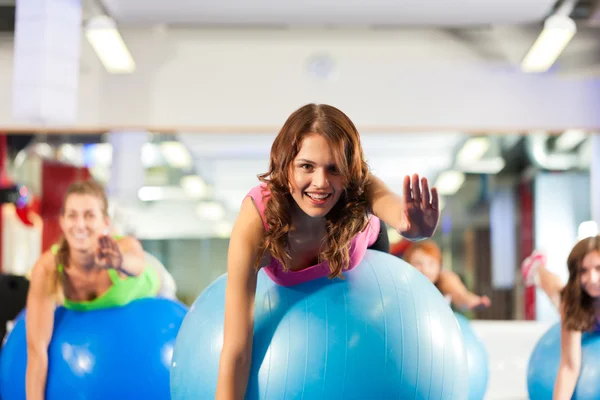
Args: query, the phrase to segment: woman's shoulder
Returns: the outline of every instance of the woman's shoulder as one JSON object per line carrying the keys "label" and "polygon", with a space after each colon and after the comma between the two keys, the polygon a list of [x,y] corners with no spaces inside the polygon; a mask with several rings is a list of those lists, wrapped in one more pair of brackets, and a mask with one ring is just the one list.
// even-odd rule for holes
{"label": "woman's shoulder", "polygon": [[[264,214],[267,203],[270,197],[270,192],[266,183],[261,183],[250,190],[246,196],[242,205],[242,210],[244,207],[245,200],[250,199],[253,204],[253,207],[257,209],[260,216],[264,223]],[[266,223],[264,225],[266,228]]]}
{"label": "woman's shoulder", "polygon": [[247,196],[252,197],[255,201],[258,200],[262,201],[262,200],[270,195],[270,191],[267,184],[263,182],[260,183],[252,188],[251,188],[247,194]]}

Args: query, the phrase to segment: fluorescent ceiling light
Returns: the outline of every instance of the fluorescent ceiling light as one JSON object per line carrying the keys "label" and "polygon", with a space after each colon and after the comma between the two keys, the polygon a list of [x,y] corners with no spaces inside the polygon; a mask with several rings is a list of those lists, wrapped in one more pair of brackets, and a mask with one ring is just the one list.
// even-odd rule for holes
{"label": "fluorescent ceiling light", "polygon": [[193,166],[193,161],[190,154],[186,148],[182,143],[175,141],[168,141],[160,143],[160,149],[162,154],[164,158],[170,166],[174,168],[189,169]]}
{"label": "fluorescent ceiling light", "polygon": [[202,202],[197,205],[196,211],[197,215],[202,219],[213,221],[218,221],[222,220],[225,216],[225,210],[223,206],[219,203],[215,202]]}
{"label": "fluorescent ceiling light", "polygon": [[38,155],[43,158],[54,158],[54,149],[49,144],[40,142],[41,143],[38,143],[34,144],[34,152]]}
{"label": "fluorescent ceiling light", "polygon": [[585,131],[577,129],[570,129],[562,133],[557,139],[555,145],[558,150],[563,151],[571,151],[586,139],[587,135],[586,135]]}
{"label": "fluorescent ceiling light", "polygon": [[95,144],[93,148],[94,156],[95,163],[101,165],[106,166],[110,166],[112,162],[112,155],[113,151],[111,143],[98,143],[100,144]]}
{"label": "fluorescent ceiling light", "polygon": [[94,50],[107,71],[113,74],[123,74],[132,73],[136,70],[136,65],[119,32],[113,19],[107,16],[98,16],[90,19],[85,28],[85,33],[88,41]]}
{"label": "fluorescent ceiling light", "polygon": [[162,165],[163,160],[161,152],[159,147],[157,144],[148,142],[148,143],[143,144],[141,157],[142,165],[147,168],[150,168]]}
{"label": "fluorescent ceiling light", "polygon": [[538,73],[547,71],[553,64],[576,33],[576,24],[572,19],[566,16],[554,15],[546,19],[543,30],[536,41],[527,54],[522,63],[521,68],[523,72],[532,73]]}
{"label": "fluorescent ceiling light", "polygon": [[581,223],[578,228],[578,240],[581,240],[590,237],[598,235],[599,232],[597,223],[594,221],[586,221],[582,223]]}
{"label": "fluorescent ceiling light", "polygon": [[474,137],[476,138],[471,138],[466,141],[460,150],[457,155],[457,162],[462,165],[463,164],[468,164],[481,159],[490,147],[490,142],[488,137]]}
{"label": "fluorescent ceiling light", "polygon": [[194,199],[199,199],[208,196],[208,187],[200,176],[196,175],[188,175],[183,177],[182,176],[180,183],[187,196]]}
{"label": "fluorescent ceiling light", "polygon": [[223,238],[225,239],[230,237],[233,228],[232,224],[226,221],[222,221],[220,222],[215,224],[214,227],[214,233],[217,238]]}
{"label": "fluorescent ceiling light", "polygon": [[175,201],[179,202],[185,199],[185,193],[183,188],[179,186],[142,186],[138,191],[138,198],[142,201]]}
{"label": "fluorescent ceiling light", "polygon": [[75,163],[79,158],[78,149],[75,148],[75,146],[69,143],[65,143],[58,148],[58,158],[62,160]]}
{"label": "fluorescent ceiling light", "polygon": [[500,172],[506,165],[505,160],[501,157],[495,157],[493,158],[483,159],[461,166],[460,170],[464,172],[479,174],[496,174]]}
{"label": "fluorescent ceiling light", "polygon": [[465,180],[465,176],[462,172],[456,171],[443,171],[438,177],[434,186],[435,186],[437,190],[439,195],[446,196],[452,195],[456,193],[461,187]]}
{"label": "fluorescent ceiling light", "polygon": [[148,186],[138,189],[138,196],[141,201],[156,201],[163,200],[165,197],[164,188],[160,187],[153,187]]}

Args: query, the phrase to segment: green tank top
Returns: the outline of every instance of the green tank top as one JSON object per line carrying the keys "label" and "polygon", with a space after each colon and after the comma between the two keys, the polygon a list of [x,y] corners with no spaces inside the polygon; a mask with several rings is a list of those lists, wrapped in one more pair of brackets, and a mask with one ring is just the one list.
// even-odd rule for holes
{"label": "green tank top", "polygon": [[[160,279],[158,274],[152,266],[147,266],[139,276],[121,278],[115,269],[107,269],[112,284],[108,290],[103,294],[95,299],[90,301],[74,301],[70,300],[65,297],[63,306],[68,309],[79,311],[88,311],[123,306],[133,301],[138,299],[156,296],[160,289]],[[56,267],[61,275],[64,271],[64,266],[60,264]],[[52,253],[56,255],[58,250],[58,244],[52,247]]]}

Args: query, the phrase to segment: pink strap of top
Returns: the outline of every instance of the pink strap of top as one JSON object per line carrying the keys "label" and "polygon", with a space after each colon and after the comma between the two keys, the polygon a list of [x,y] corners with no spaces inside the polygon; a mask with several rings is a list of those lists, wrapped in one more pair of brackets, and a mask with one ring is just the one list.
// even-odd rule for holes
{"label": "pink strap of top", "polygon": [[[330,272],[328,262],[324,261],[320,263],[298,271],[292,271],[284,272],[281,263],[273,257],[270,264],[264,267],[266,274],[276,283],[283,286],[292,286],[316,279],[328,276]],[[378,218],[372,215],[367,226],[364,231],[358,233],[351,243],[350,252],[350,266],[343,271],[351,270],[358,265],[364,256],[368,247],[376,241],[379,234],[380,227],[380,223]],[[265,205],[269,198],[269,193],[265,183],[261,183],[261,185],[254,187],[248,194],[253,200],[260,214],[265,229],[268,229],[264,215]]]}

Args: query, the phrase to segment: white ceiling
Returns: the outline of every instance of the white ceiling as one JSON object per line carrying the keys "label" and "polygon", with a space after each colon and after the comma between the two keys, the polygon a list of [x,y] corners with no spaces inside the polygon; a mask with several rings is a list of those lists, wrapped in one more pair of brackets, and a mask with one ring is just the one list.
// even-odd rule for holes
{"label": "white ceiling", "polygon": [[[106,10],[121,26],[136,25],[202,27],[246,28],[253,27],[342,27],[346,28],[393,27],[440,27],[463,28],[449,31],[456,40],[468,44],[470,49],[488,60],[494,52],[489,39],[493,32],[483,32],[476,29],[468,33],[469,27],[492,26],[497,29],[527,28],[534,24],[536,32],[510,32],[514,35],[524,35],[517,41],[524,50],[529,46],[543,20],[548,16],[557,0],[171,0],[96,0],[102,2]],[[213,188],[215,198],[224,204],[229,213],[228,219],[234,218],[244,197],[251,188],[258,184],[257,175],[267,171],[270,150],[275,134],[216,134],[180,133],[178,137],[191,153],[197,171]],[[455,150],[468,136],[459,132],[392,133],[380,134],[361,132],[362,144],[371,169],[393,189],[400,194],[402,179],[407,174],[418,173],[434,181],[440,172],[453,167]],[[177,231],[182,230],[166,208],[156,211],[168,216],[163,222]],[[189,216],[189,212],[182,212],[179,221],[191,228],[200,224]],[[497,51],[503,58],[512,53],[502,48]],[[577,53],[590,53],[588,45]],[[184,205],[168,205],[179,210]],[[516,57],[523,57],[520,48]],[[142,219],[152,220],[145,215]]]}
{"label": "white ceiling", "polygon": [[467,26],[489,24],[518,24],[540,22],[551,10],[556,0],[358,0],[174,0],[170,1],[158,0],[102,0],[108,12],[121,24],[131,24],[242,25],[336,25],[349,26],[387,25],[408,26],[422,25],[435,26]]}

